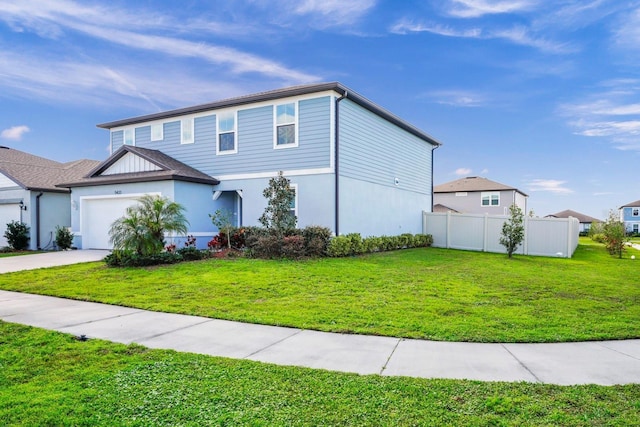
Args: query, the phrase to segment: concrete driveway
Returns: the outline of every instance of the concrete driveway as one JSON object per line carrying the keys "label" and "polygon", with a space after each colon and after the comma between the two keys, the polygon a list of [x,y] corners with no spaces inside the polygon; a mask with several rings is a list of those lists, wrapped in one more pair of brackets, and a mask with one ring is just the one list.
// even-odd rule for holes
{"label": "concrete driveway", "polygon": [[107,250],[74,250],[68,251],[49,252],[0,258],[0,274],[12,272],[57,266],[68,265],[101,260],[111,252]]}

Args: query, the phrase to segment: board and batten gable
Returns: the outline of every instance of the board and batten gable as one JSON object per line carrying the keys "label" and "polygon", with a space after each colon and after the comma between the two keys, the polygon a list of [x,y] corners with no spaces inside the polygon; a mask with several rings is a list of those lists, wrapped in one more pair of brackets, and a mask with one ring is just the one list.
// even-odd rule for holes
{"label": "board and batten gable", "polygon": [[431,211],[432,201],[432,160],[434,145],[410,133],[380,116],[348,99],[340,101],[338,110],[339,114],[338,170],[339,180],[339,234],[358,232],[363,235],[393,235],[422,232],[421,211]]}
{"label": "board and batten gable", "polygon": [[[162,140],[151,141],[151,123],[141,123],[125,127],[133,130],[135,137],[134,146],[158,150],[194,168],[219,179],[237,178],[252,174],[263,174],[281,170],[314,173],[319,170],[328,173],[332,163],[332,96],[322,95],[287,98],[275,102],[252,104],[166,119],[161,122],[152,122],[162,124]],[[274,149],[274,105],[296,102],[298,144],[294,147]],[[235,141],[237,151],[233,153],[216,154],[217,135],[216,130],[217,115],[222,112],[236,112]],[[194,142],[187,144],[181,144],[181,119],[193,120],[194,128]],[[111,133],[111,149],[113,153],[124,144],[124,128],[112,128]]]}

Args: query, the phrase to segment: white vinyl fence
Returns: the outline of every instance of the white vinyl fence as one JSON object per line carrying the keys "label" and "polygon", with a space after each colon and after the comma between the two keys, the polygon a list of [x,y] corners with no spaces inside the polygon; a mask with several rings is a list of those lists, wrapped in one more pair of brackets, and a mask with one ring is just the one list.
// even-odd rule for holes
{"label": "white vinyl fence", "polygon": [[[423,212],[423,234],[432,234],[434,241],[433,246],[447,248],[489,252],[506,253],[505,247],[499,243],[503,223],[508,220],[510,216],[481,214],[435,213]],[[579,220],[575,218],[535,218],[525,217],[524,222],[525,234],[524,241],[515,252],[517,254],[571,258],[578,244],[579,228]]]}

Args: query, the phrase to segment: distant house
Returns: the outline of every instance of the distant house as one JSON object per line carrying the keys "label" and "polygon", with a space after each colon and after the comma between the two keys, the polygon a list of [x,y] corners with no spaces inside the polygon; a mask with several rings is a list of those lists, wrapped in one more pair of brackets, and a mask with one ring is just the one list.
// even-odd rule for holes
{"label": "distant house", "polygon": [[527,203],[528,195],[514,187],[506,185],[481,177],[468,177],[438,185],[434,187],[434,211],[444,212],[448,211],[462,213],[486,213],[496,215],[507,215],[509,207],[514,204],[521,208],[525,215],[527,211]]}
{"label": "distant house", "polygon": [[298,217],[298,226],[318,225],[327,227],[337,234],[356,232],[366,235],[393,235],[422,232],[422,212],[431,210],[433,182],[432,176],[433,150],[441,144],[427,134],[339,83],[334,82],[306,85],[264,92],[191,107],[105,123],[97,126],[109,130],[111,156],[82,179],[67,181],[62,185],[72,189],[71,229],[76,236],[75,244],[83,248],[109,248],[108,226],[143,194],[159,194],[185,206],[190,224],[189,234],[195,235],[201,247],[217,232],[208,215],[220,209],[231,211],[236,226],[256,226],[267,204],[263,191],[280,170],[289,179],[296,198],[290,211]]}
{"label": "distant house", "polygon": [[0,149],[0,247],[6,246],[7,242],[4,236],[6,225],[12,221],[18,221],[23,222],[30,227],[30,250],[52,248],[56,226],[67,227],[71,226],[70,209],[70,189],[57,187],[56,184],[66,181],[79,179],[100,162],[89,160],[80,160],[67,163],[61,163],[3,146]]}
{"label": "distant house", "polygon": [[619,208],[620,212],[620,220],[624,222],[627,232],[636,234],[640,233],[640,199],[635,201],[624,205]]}
{"label": "distant house", "polygon": [[582,214],[572,210],[565,210],[563,211],[545,216],[545,217],[550,218],[567,218],[571,217],[579,219],[579,233],[587,233],[591,227],[593,223],[597,223],[601,222],[601,220]]}

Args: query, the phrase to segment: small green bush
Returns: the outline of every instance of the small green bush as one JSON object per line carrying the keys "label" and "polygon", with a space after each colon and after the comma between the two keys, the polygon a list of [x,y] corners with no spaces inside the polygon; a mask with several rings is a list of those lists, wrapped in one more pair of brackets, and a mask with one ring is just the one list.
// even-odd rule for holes
{"label": "small green bush", "polygon": [[345,237],[350,240],[350,251],[349,255],[364,254],[364,247],[361,235],[358,233],[348,233]]}
{"label": "small green bush", "polygon": [[28,249],[30,238],[29,234],[30,228],[25,223],[17,221],[11,221],[7,226],[4,236],[6,239],[9,246],[14,250],[24,250]]}
{"label": "small green bush", "polygon": [[330,240],[327,250],[327,254],[331,257],[342,257],[349,256],[352,252],[352,248],[351,250],[352,243],[351,239],[344,236],[336,236]]}
{"label": "small green bush", "polygon": [[605,240],[605,235],[602,233],[596,233],[591,235],[591,239],[596,242],[599,243],[603,243],[604,245],[606,238]]}
{"label": "small green bush", "polygon": [[140,255],[131,251],[119,250],[115,250],[104,258],[104,260],[107,265],[111,267],[138,267],[177,263],[184,260],[183,259],[182,255],[177,252],[162,252],[157,254],[147,255]]}
{"label": "small green bush", "polygon": [[186,246],[188,247],[181,248],[176,251],[180,255],[184,261],[191,261],[205,259],[208,255],[208,251],[202,251],[193,246]]}
{"label": "small green bush", "polygon": [[56,226],[55,233],[55,242],[60,250],[66,250],[72,248],[73,238],[73,233],[66,227]]}
{"label": "small green bush", "polygon": [[268,235],[264,236],[258,237],[255,243],[250,250],[249,255],[253,257],[270,259],[277,258],[281,257],[282,251],[283,239],[275,235]]}

